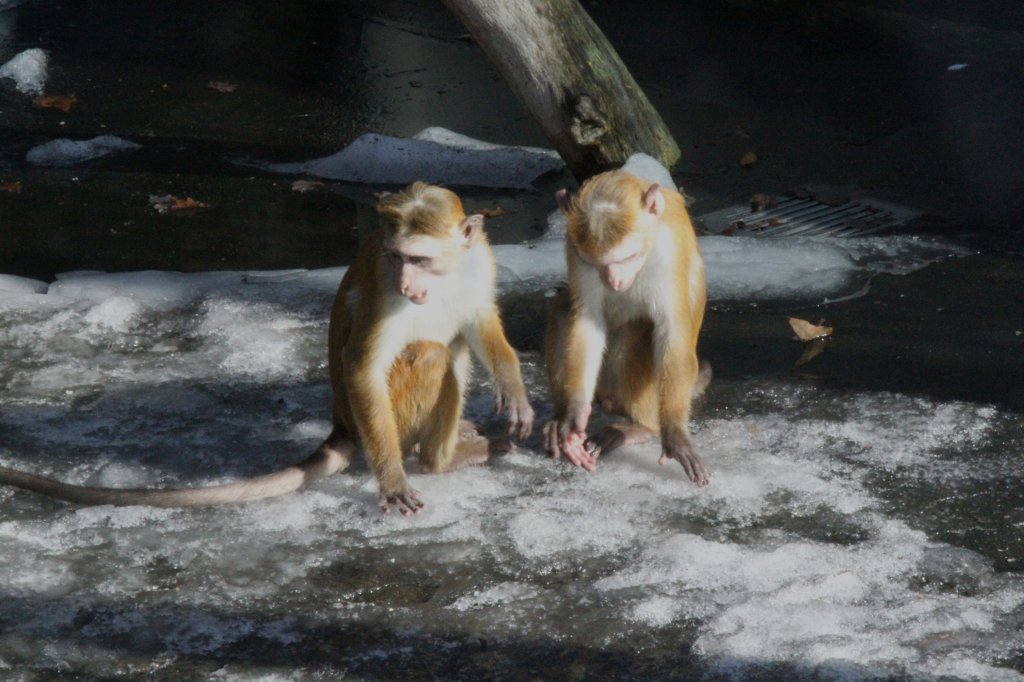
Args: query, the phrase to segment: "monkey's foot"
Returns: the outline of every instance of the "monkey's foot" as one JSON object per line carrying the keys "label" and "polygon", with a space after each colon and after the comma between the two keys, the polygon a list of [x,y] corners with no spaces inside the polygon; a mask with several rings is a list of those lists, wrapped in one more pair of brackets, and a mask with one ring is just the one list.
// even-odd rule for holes
{"label": "monkey's foot", "polygon": [[[480,465],[486,462],[492,453],[492,441],[481,434],[464,435],[460,431],[460,439],[456,446],[455,451],[448,465],[443,468],[440,472],[448,472],[468,466]],[[505,454],[495,451],[494,454]]]}
{"label": "monkey's foot", "polygon": [[380,502],[383,513],[389,514],[392,504],[399,510],[402,515],[406,515],[419,513],[425,506],[419,496],[419,492],[404,485],[400,490],[388,493],[381,493]]}
{"label": "monkey's foot", "polygon": [[683,467],[687,477],[699,487],[706,487],[710,482],[710,472],[701,458],[693,450],[691,445],[679,448],[665,449],[659,459],[659,465],[663,465],[671,459],[678,461]]}
{"label": "monkey's foot", "polygon": [[631,422],[624,422],[606,426],[598,433],[588,438],[583,446],[594,458],[623,446],[640,444],[648,442],[655,438],[656,434],[644,427]]}
{"label": "monkey's foot", "polygon": [[512,438],[505,436],[488,439],[488,453],[492,456],[501,456],[511,454],[517,450]]}
{"label": "monkey's foot", "polygon": [[484,436],[485,432],[481,427],[474,422],[467,420],[460,420],[458,430],[458,435],[459,441],[472,440]]}
{"label": "monkey's foot", "polygon": [[[504,436],[491,439],[487,438],[484,429],[475,423],[468,420],[460,420],[458,436],[459,443],[456,447],[456,458],[460,452],[465,449],[472,460],[481,448],[480,441],[482,439],[487,441],[486,453],[493,456],[511,454],[516,448],[510,437]],[[464,465],[479,464],[486,460],[486,456],[482,461],[470,462]]]}
{"label": "monkey's foot", "polygon": [[623,406],[616,393],[612,391],[599,391],[597,399],[603,410],[609,414],[615,414],[622,413],[623,409]]}

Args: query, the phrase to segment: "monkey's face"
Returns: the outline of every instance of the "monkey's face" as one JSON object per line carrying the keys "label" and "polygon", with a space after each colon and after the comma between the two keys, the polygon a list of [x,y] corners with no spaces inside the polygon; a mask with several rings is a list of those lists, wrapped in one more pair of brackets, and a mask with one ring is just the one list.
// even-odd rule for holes
{"label": "monkey's face", "polygon": [[428,299],[430,290],[453,269],[454,254],[438,239],[421,235],[388,240],[384,246],[385,257],[392,274],[393,285],[396,292],[416,304],[424,304]]}
{"label": "monkey's face", "polygon": [[577,253],[584,262],[597,270],[603,284],[612,291],[619,292],[628,290],[633,284],[645,264],[648,251],[648,244],[643,235],[637,232],[633,232],[615,246],[603,253],[597,254],[587,254],[577,248]]}

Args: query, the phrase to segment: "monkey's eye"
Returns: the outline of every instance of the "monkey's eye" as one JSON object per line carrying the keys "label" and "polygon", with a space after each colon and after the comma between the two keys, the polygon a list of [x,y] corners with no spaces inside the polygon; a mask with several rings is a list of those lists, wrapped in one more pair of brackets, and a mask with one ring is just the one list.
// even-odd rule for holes
{"label": "monkey's eye", "polygon": [[412,256],[408,258],[408,262],[412,265],[419,267],[422,267],[429,264],[430,259],[426,257],[420,256]]}

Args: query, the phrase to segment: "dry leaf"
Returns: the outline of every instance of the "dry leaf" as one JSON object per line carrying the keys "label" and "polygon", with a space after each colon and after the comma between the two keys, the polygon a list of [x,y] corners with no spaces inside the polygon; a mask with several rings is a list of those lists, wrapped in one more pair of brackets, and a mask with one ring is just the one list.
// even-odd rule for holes
{"label": "dry leaf", "polygon": [[823,339],[832,335],[833,328],[813,324],[803,319],[789,317],[789,324],[800,341],[812,341],[818,339]]}
{"label": "dry leaf", "polygon": [[181,210],[201,208],[207,208],[208,204],[195,200],[189,196],[185,198],[177,198],[170,207],[170,210]]}
{"label": "dry leaf", "polygon": [[303,193],[318,190],[324,187],[324,183],[319,181],[305,180],[296,180],[291,185],[291,189],[296,192]]}
{"label": "dry leaf", "polygon": [[217,81],[210,81],[208,84],[208,88],[224,93],[228,93],[233,92],[237,89],[238,85],[233,83]]}
{"label": "dry leaf", "polygon": [[742,155],[739,161],[739,165],[747,169],[757,163],[758,159],[757,155],[753,151],[748,151]]}
{"label": "dry leaf", "polygon": [[800,358],[793,365],[794,369],[807,363],[822,353],[828,347],[830,340],[826,337],[820,337],[812,340],[804,344],[804,350]]}
{"label": "dry leaf", "polygon": [[194,209],[208,208],[208,204],[196,200],[189,197],[181,198],[170,195],[149,195],[149,202],[158,213],[167,213],[173,211],[182,211]]}
{"label": "dry leaf", "polygon": [[13,182],[0,184],[0,192],[15,194],[20,194],[22,190],[22,183],[19,181],[15,181]]}
{"label": "dry leaf", "polygon": [[511,213],[502,207],[498,206],[499,207],[487,208],[478,208],[472,212],[480,214],[486,217],[497,217]]}
{"label": "dry leaf", "polygon": [[33,101],[33,105],[37,108],[45,109],[46,108],[52,108],[57,109],[66,113],[70,111],[72,105],[78,101],[74,94],[68,95],[54,95],[40,96]]}

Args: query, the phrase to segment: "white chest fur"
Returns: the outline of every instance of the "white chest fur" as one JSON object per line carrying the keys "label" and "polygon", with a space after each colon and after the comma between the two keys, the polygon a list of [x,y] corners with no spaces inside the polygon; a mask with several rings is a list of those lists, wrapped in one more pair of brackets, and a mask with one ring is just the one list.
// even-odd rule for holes
{"label": "white chest fur", "polygon": [[682,294],[676,285],[679,280],[675,271],[678,266],[675,240],[668,226],[662,225],[654,242],[648,253],[646,261],[630,288],[621,292],[613,292],[602,286],[593,268],[588,268],[593,274],[595,289],[599,294],[601,309],[610,326],[616,326],[640,317],[646,317],[656,321],[675,317],[667,313],[678,309],[678,296]]}
{"label": "white chest fur", "polygon": [[422,304],[416,304],[397,293],[389,293],[386,298],[383,325],[379,337],[383,343],[378,354],[378,361],[386,368],[408,344],[418,341],[432,341],[447,345],[468,328],[479,323],[481,317],[490,311],[494,298],[494,270],[486,245],[476,245],[466,254],[456,271],[437,280],[430,290],[427,300]]}

